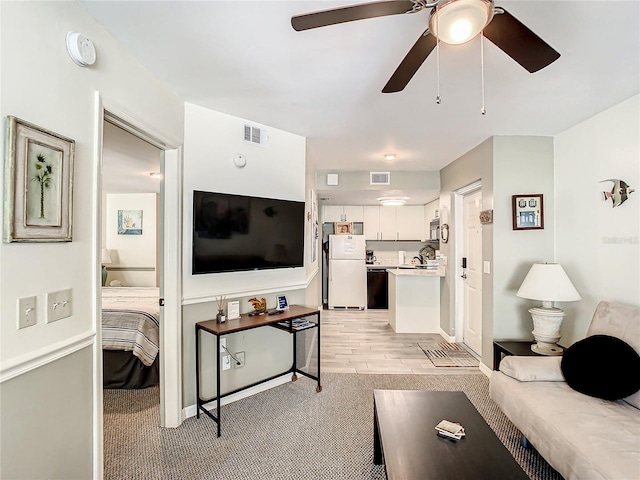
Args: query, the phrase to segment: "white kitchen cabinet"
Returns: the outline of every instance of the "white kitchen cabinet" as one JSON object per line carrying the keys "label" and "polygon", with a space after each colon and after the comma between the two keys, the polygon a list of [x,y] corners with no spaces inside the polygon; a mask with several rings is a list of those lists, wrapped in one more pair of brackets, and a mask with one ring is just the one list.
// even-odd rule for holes
{"label": "white kitchen cabinet", "polygon": [[337,222],[341,221],[341,217],[343,213],[343,206],[325,205],[323,208],[323,222],[327,223],[328,222]]}
{"label": "white kitchen cabinet", "polygon": [[346,217],[345,221],[350,222],[364,222],[363,206],[356,206],[350,205],[343,207],[343,211]]}
{"label": "white kitchen cabinet", "polygon": [[396,223],[396,207],[384,206],[379,207],[380,228],[380,240],[398,240],[398,233]]}
{"label": "white kitchen cabinet", "polygon": [[338,222],[342,221],[353,222],[363,222],[363,206],[347,206],[325,205],[323,208],[323,222]]}
{"label": "white kitchen cabinet", "polygon": [[398,236],[397,240],[423,240],[427,238],[425,225],[424,224],[424,206],[401,206],[396,208],[396,228]]}
{"label": "white kitchen cabinet", "polygon": [[380,206],[363,206],[363,214],[364,230],[365,240],[380,240]]}

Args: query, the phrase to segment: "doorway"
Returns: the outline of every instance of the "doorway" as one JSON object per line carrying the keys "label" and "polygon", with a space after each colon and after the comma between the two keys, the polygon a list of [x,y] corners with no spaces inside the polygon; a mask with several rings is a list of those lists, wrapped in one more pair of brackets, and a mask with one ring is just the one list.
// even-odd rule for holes
{"label": "doorway", "polygon": [[456,192],[455,196],[456,216],[456,257],[457,261],[456,276],[456,323],[457,341],[461,341],[471,350],[480,357],[482,356],[482,268],[483,264],[482,255],[482,229],[479,217],[482,206],[482,196],[481,183],[477,182]]}

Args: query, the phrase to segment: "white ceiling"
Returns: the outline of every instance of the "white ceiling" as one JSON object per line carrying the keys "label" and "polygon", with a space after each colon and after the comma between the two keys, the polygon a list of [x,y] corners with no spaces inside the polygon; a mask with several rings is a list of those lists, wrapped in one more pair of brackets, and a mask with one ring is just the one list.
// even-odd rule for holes
{"label": "white ceiling", "polygon": [[[436,55],[434,50],[402,93],[382,94],[381,89],[427,25],[429,12],[369,19],[296,33],[290,25],[290,16],[359,3],[351,1],[165,1],[124,2],[80,0],[87,10],[151,71],[186,101],[307,137],[307,154],[318,170],[439,170],[492,135],[555,135],[640,91],[640,1],[532,1],[502,0],[497,2],[562,54],[558,61],[532,75],[491,43],[484,39],[486,115],[481,115],[482,100],[479,38],[460,46],[443,45],[440,54],[440,105],[436,105]],[[399,159],[390,163],[382,159],[384,152],[395,152]]]}
{"label": "white ceiling", "polygon": [[104,193],[160,193],[160,180],[151,177],[149,173],[160,172],[161,152],[158,148],[105,121],[103,137],[103,165],[102,188]]}

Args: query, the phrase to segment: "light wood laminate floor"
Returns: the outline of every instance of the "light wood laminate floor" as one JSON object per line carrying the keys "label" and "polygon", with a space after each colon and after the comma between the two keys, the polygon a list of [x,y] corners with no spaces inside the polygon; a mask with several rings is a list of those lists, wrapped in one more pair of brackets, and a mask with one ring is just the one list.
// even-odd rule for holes
{"label": "light wood laminate floor", "polygon": [[480,372],[477,367],[435,367],[418,345],[437,347],[437,343],[446,341],[438,334],[415,334],[395,333],[388,323],[388,310],[323,310],[321,314],[321,364],[322,372],[376,374],[464,374]]}

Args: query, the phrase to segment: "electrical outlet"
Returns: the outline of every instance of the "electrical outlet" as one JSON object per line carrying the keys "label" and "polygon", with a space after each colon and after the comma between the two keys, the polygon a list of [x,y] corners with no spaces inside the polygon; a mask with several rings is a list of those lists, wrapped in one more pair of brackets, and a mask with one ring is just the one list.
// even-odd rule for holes
{"label": "electrical outlet", "polygon": [[245,352],[238,352],[236,353],[235,354],[235,358],[236,357],[239,363],[240,364],[238,364],[234,362],[234,367],[237,368],[241,368],[245,366]]}
{"label": "electrical outlet", "polygon": [[36,307],[37,299],[35,296],[18,299],[18,308],[17,306],[18,319],[17,328],[20,329],[31,326],[35,325],[37,321],[37,312]]}
{"label": "electrical outlet", "polygon": [[220,353],[222,354],[226,352],[227,340],[226,338],[221,338],[220,341]]}
{"label": "electrical outlet", "polygon": [[222,371],[227,370],[231,368],[230,360],[230,356],[228,355],[226,355],[222,357]]}

